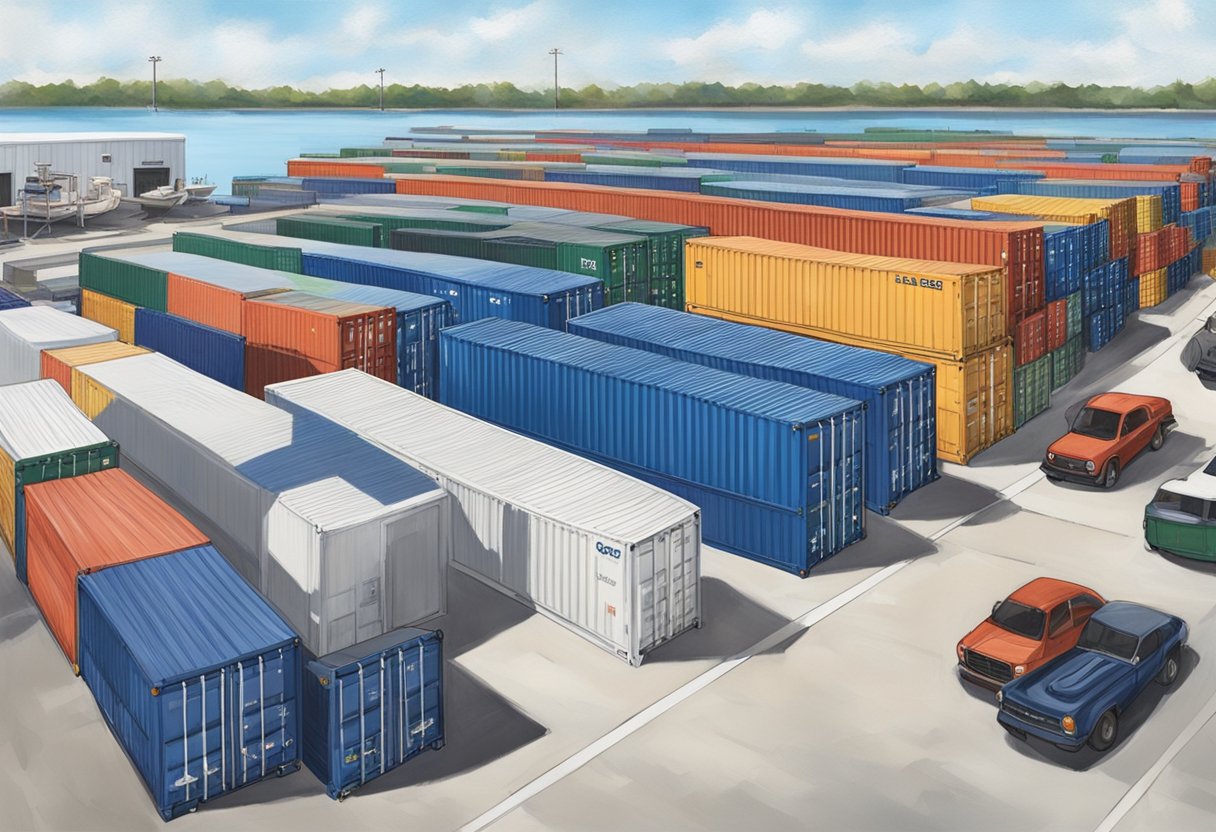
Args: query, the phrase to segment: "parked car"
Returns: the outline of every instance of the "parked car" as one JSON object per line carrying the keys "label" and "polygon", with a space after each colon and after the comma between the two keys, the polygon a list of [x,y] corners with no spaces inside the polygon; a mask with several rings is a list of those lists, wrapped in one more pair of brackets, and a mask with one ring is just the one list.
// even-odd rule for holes
{"label": "parked car", "polygon": [[1096,591],[1077,584],[1042,576],[1015,590],[1007,599],[994,603],[991,615],[966,635],[956,646],[959,672],[966,680],[994,689],[1033,670],[1074,647],[1085,624],[1093,613],[1106,603]]}
{"label": "parked car", "polygon": [[1013,735],[1024,740],[1031,735],[1073,752],[1088,744],[1097,751],[1108,750],[1117,741],[1120,716],[1153,679],[1165,686],[1173,685],[1178,675],[1189,628],[1182,619],[1136,603],[1117,601],[1107,603],[1090,617],[1075,648],[1031,673],[1010,682],[998,692],[998,721]]}
{"label": "parked car", "polygon": [[1041,469],[1049,479],[1113,488],[1123,470],[1143,449],[1159,450],[1176,424],[1169,400],[1159,397],[1119,393],[1103,393],[1087,400],[1070,421],[1070,431],[1049,446]]}
{"label": "parked car", "polygon": [[1184,478],[1168,481],[1160,487],[1154,499],[1145,508],[1144,525],[1146,544],[1151,550],[1169,552],[1183,557],[1216,562],[1216,458],[1205,467]]}
{"label": "parked car", "polygon": [[1205,386],[1216,384],[1216,314],[1210,316],[1205,325],[1192,336],[1184,347],[1180,355],[1181,361],[1188,372],[1195,372]]}

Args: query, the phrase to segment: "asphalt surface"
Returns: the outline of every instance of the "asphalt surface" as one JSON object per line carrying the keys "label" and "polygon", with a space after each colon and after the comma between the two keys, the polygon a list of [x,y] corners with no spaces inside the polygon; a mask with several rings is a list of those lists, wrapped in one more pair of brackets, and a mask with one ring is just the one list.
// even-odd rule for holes
{"label": "asphalt surface", "polygon": [[[869,516],[869,535],[802,580],[711,549],[704,558],[705,626],[659,649],[634,669],[515,602],[453,571],[446,630],[447,745],[379,778],[339,805],[306,770],[217,799],[172,824],[176,830],[310,829],[679,830],[690,829],[961,830],[1209,830],[1216,827],[1216,719],[1216,568],[1146,552],[1142,543],[1141,510],[1161,481],[1187,473],[1216,454],[1216,395],[1183,370],[1177,358],[1185,339],[1216,306],[1216,281],[1197,277],[1186,291],[1140,316],[1069,385],[1053,396],[1053,407],[966,467],[943,465],[943,479],[906,499],[890,517]],[[1108,597],[1140,601],[1183,616],[1192,629],[1182,676],[1171,690],[1151,687],[1123,721],[1119,744],[1104,756],[1015,741],[997,724],[993,695],[958,680],[953,645],[1009,591],[1041,574],[1087,583]],[[74,677],[6,558],[0,558],[0,811],[0,829],[154,829],[163,826],[141,782],[106,728],[84,684]],[[1046,444],[1064,431],[1064,409],[1094,392],[1110,389],[1165,395],[1173,401],[1179,425],[1162,450],[1136,459],[1111,493],[1045,482],[1036,468]]]}

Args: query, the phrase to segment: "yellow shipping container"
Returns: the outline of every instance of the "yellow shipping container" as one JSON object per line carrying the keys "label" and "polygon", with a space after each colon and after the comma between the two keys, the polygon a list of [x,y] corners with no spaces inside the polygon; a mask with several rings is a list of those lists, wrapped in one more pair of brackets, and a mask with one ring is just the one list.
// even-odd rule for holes
{"label": "yellow shipping container", "polygon": [[789,327],[817,337],[955,361],[1004,342],[1007,336],[1004,271],[999,267],[870,256],[747,237],[691,238],[686,245],[685,294],[690,311],[719,311]]}
{"label": "yellow shipping container", "polygon": [[1128,256],[1134,251],[1137,231],[1137,200],[1133,197],[1114,200],[1055,197],[1025,196],[1009,194],[975,198],[970,201],[972,209],[1002,213],[1035,216],[1047,221],[1084,223],[1088,224],[1100,219],[1108,220],[1111,257],[1117,259]]}
{"label": "yellow shipping container", "polygon": [[92,420],[109,406],[113,399],[113,394],[106,388],[85,374],[78,367],[71,370],[71,395],[74,402],[87,417]]}
{"label": "yellow shipping container", "polygon": [[1209,248],[1205,247],[1202,251],[1202,269],[1203,273],[1216,278],[1216,248]]}
{"label": "yellow shipping container", "polygon": [[1163,268],[1142,274],[1139,279],[1140,307],[1145,308],[1157,305],[1165,301],[1168,296],[1168,286],[1167,269]]}
{"label": "yellow shipping container", "polygon": [[91,290],[83,289],[81,293],[80,312],[81,316],[115,329],[118,333],[118,340],[129,344],[134,342],[134,316],[136,307],[131,304]]}
{"label": "yellow shipping container", "polygon": [[526,151],[499,151],[498,156],[499,160],[506,161],[526,161]]}
{"label": "yellow shipping container", "polygon": [[15,559],[15,517],[16,513],[15,498],[15,463],[4,450],[0,449],[0,538],[2,538],[11,558]]}
{"label": "yellow shipping container", "polygon": [[1136,205],[1136,234],[1142,234],[1158,230],[1163,227],[1163,217],[1162,198],[1157,195],[1135,195]]}

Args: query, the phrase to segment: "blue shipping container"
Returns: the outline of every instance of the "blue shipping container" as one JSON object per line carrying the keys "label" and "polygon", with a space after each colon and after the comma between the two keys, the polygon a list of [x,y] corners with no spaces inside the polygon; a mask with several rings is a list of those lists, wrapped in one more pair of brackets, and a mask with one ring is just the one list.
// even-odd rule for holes
{"label": "blue shipping container", "polygon": [[730,181],[726,182],[707,182],[702,184],[701,193],[708,195],[744,199],[828,207],[840,209],[896,213],[921,206],[922,197],[895,190],[888,191],[871,188],[832,187],[781,182],[749,181]]}
{"label": "blue shipping container", "polygon": [[720,548],[803,576],[816,564],[864,536],[864,405],[857,401],[776,382],[740,376],[646,352],[511,321],[486,319],[441,332],[441,402],[636,476],[701,506],[704,540]]}
{"label": "blue shipping container", "polygon": [[308,662],[303,675],[303,763],[321,780],[332,798],[341,800],[358,787],[414,758],[424,750],[442,748],[444,739],[442,631],[429,631],[412,628],[394,631]]}
{"label": "blue shipping container", "polygon": [[300,650],[295,633],[214,548],[207,546],[112,567],[81,576],[78,581],[78,651],[81,674],[109,727],[143,779],[161,816],[167,820],[194,810],[198,804],[272,775],[281,775],[299,768],[300,713],[297,706],[300,681]]}
{"label": "blue shipping container", "polygon": [[358,284],[377,286],[439,297],[452,303],[455,322],[464,323],[488,317],[506,318],[564,330],[567,319],[603,307],[603,283],[597,279],[563,272],[442,255],[342,245],[301,240],[302,267],[305,274]]}
{"label": "blue shipping container", "polygon": [[919,166],[902,169],[900,181],[906,184],[921,185],[977,190],[995,187],[1002,181],[1044,178],[1041,172],[983,168]]}
{"label": "blue shipping container", "polygon": [[867,407],[866,420],[864,504],[872,510],[885,515],[908,493],[938,478],[936,451],[935,366],[885,353],[821,341],[784,332],[634,303],[622,303],[570,320],[567,331],[575,335],[655,353],[728,372],[785,383],[864,402]]}
{"label": "blue shipping container", "polygon": [[700,177],[688,177],[666,176],[656,173],[652,175],[616,174],[563,170],[546,170],[544,174],[544,182],[561,182],[600,186],[634,188],[698,193],[701,185]]}
{"label": "blue shipping container", "polygon": [[303,190],[310,191],[327,196],[332,195],[392,194],[396,192],[396,183],[393,179],[321,177],[306,177],[302,179]]}
{"label": "blue shipping container", "polygon": [[19,295],[7,289],[0,287],[0,311],[17,308],[29,307],[31,304]]}
{"label": "blue shipping container", "polygon": [[885,181],[895,183],[901,181],[902,171],[912,166],[908,163],[886,160],[867,160],[847,158],[729,154],[685,153],[690,164],[728,171],[766,173],[784,173],[802,175]]}
{"label": "blue shipping container", "polygon": [[138,306],[135,311],[135,344],[158,352],[199,373],[243,392],[245,388],[245,338],[241,336],[168,313]]}

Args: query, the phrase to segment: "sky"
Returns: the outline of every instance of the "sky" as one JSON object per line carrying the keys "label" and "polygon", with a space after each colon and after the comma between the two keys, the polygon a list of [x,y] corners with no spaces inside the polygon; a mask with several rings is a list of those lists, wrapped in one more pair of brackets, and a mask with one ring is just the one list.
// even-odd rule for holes
{"label": "sky", "polygon": [[1209,56],[1216,37],[1216,16],[1209,11],[1212,0],[943,0],[805,0],[798,2],[731,0],[453,0],[158,0],[0,0],[0,80],[91,82],[102,75],[125,80],[150,77],[148,55],[160,55],[160,78],[220,79],[249,89],[283,84],[311,90],[379,83],[374,70],[384,66],[386,83],[450,86],[507,80],[530,90],[552,87],[551,47],[559,47],[562,86],[614,86],[648,82],[717,81],[728,84],[809,82],[848,85],[861,81],[925,84],[973,79],[990,82],[1048,82],[1153,85],[1202,80],[1216,72]]}

